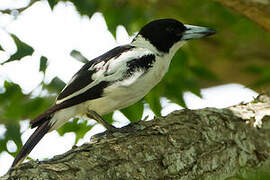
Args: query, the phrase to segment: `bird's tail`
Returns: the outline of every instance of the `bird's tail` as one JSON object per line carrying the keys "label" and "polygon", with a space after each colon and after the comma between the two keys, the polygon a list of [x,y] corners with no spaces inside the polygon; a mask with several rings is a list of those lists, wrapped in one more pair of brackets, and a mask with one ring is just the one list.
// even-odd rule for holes
{"label": "bird's tail", "polygon": [[44,136],[51,128],[51,125],[49,123],[50,121],[48,120],[46,121],[45,121],[41,124],[38,127],[30,137],[24,145],[20,151],[17,155],[14,161],[13,162],[12,167],[15,167],[22,163],[23,161],[28,155],[36,145]]}

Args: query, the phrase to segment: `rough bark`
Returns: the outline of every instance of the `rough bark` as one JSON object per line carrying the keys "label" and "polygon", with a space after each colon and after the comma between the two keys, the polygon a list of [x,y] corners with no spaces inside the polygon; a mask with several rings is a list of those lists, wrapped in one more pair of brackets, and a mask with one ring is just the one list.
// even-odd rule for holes
{"label": "rough bark", "polygon": [[224,5],[238,12],[239,13],[244,15],[254,22],[256,23],[262,27],[267,31],[270,32],[270,1],[268,0],[213,0],[219,2]]}
{"label": "rough bark", "polygon": [[232,111],[225,109],[206,108],[201,110],[185,110],[175,111],[166,117],[156,118],[151,121],[141,121],[140,123],[131,125],[136,130],[129,133],[114,133],[113,135],[105,134],[95,138],[91,143],[84,144],[80,147],[75,147],[66,153],[55,157],[47,161],[38,162],[32,161],[21,165],[17,168],[11,170],[1,179],[61,179],[66,180],[83,179],[81,180],[90,179],[96,180],[105,179],[214,179],[220,179],[242,177],[246,177],[249,172],[256,172],[258,168],[269,168],[270,160],[270,118],[264,118],[263,125],[260,129],[255,128],[241,119],[233,115]]}

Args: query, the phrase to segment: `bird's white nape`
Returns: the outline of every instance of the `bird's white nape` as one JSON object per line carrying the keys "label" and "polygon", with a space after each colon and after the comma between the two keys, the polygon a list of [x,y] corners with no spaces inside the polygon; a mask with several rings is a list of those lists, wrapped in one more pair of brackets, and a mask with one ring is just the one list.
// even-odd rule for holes
{"label": "bird's white nape", "polygon": [[153,45],[151,44],[149,40],[145,39],[142,35],[139,34],[139,36],[138,34],[132,42],[131,45],[138,47],[145,48],[151,51],[156,54],[160,55],[161,52]]}
{"label": "bird's white nape", "polygon": [[[166,53],[164,53],[163,53],[157,49],[154,45],[149,42],[151,41],[149,41],[142,36],[141,35],[137,35],[134,40],[131,44],[132,45],[138,47],[145,48],[151,51],[156,54],[161,56]],[[172,58],[179,48],[180,48],[187,42],[185,41],[180,41],[176,43],[170,48],[169,53],[167,53]]]}

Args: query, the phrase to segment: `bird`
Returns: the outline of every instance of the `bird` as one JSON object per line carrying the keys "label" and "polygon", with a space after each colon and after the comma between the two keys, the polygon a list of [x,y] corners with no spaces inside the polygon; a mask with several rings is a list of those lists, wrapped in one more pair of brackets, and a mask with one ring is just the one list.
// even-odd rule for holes
{"label": "bird", "polygon": [[185,24],[175,19],[168,18],[154,20],[144,25],[141,29],[129,44],[118,46],[84,64],[80,70],[73,76],[57,97],[54,105],[53,105],[43,113],[39,115],[30,122],[32,128],[37,128],[20,150],[15,158],[11,167],[15,167],[22,163],[28,155],[37,144],[47,133],[57,129],[73,117],[82,115],[86,115],[100,123],[110,132],[115,132],[118,128],[114,127],[102,119],[102,115],[127,107],[141,100],[153,87],[159,83],[168,70],[171,61],[176,52],[189,40],[201,38],[215,34],[217,32],[210,28]]}

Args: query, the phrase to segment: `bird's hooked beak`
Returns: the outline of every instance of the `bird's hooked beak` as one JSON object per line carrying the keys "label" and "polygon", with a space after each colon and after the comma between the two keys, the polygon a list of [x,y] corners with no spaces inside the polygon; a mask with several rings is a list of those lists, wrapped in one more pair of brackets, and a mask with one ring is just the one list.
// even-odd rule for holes
{"label": "bird's hooked beak", "polygon": [[184,40],[197,39],[212,35],[216,33],[216,31],[205,27],[196,26],[192,25],[185,25],[187,24],[183,25],[187,28],[183,34],[182,35],[181,41],[182,40]]}

